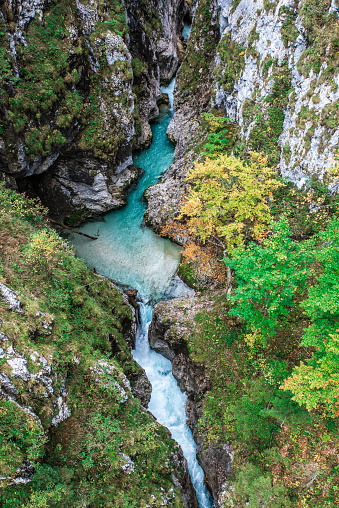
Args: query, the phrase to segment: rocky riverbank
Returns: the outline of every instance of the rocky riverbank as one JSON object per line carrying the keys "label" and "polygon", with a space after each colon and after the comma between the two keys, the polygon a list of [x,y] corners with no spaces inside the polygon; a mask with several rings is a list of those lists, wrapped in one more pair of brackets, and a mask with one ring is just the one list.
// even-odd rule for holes
{"label": "rocky riverbank", "polygon": [[224,506],[221,500],[224,494],[225,483],[230,475],[233,456],[232,445],[212,440],[208,437],[208,429],[199,426],[199,421],[203,415],[202,405],[205,394],[211,389],[211,383],[204,365],[193,362],[190,357],[189,350],[188,338],[192,332],[197,314],[213,308],[213,302],[208,295],[197,294],[189,298],[176,298],[172,300],[155,304],[153,317],[149,332],[149,340],[151,348],[171,360],[173,374],[182,390],[188,394],[187,407],[187,418],[188,424],[192,431],[195,440],[198,445],[197,454],[198,459],[204,470],[206,483],[213,496],[216,508],[220,508]]}
{"label": "rocky riverbank", "polygon": [[115,506],[124,506],[138,499],[138,506],[157,506],[165,504],[185,508],[198,507],[185,459],[180,448],[146,409],[150,398],[151,386],[144,372],[133,359],[131,354],[136,332],[136,314],[133,301],[106,278],[94,273],[75,257],[72,250],[46,223],[40,208],[14,192],[0,187],[0,202],[1,267],[3,276],[0,286],[0,347],[1,369],[0,378],[1,446],[6,452],[0,458],[1,483],[0,500],[3,507],[21,507],[23,503],[40,507],[41,502],[64,507],[89,506],[94,503],[109,505],[113,498]]}

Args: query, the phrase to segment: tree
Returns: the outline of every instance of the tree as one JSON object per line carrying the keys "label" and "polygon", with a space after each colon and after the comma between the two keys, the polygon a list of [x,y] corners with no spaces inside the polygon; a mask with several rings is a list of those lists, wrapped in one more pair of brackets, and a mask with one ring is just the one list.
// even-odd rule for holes
{"label": "tree", "polygon": [[26,246],[26,254],[28,262],[32,265],[33,271],[45,274],[49,277],[52,275],[53,271],[59,264],[58,256],[58,252],[63,249],[63,241],[54,230],[45,228],[47,229],[42,229],[32,235],[30,243]]}
{"label": "tree", "polygon": [[219,237],[225,245],[228,252],[244,244],[246,238],[261,239],[267,234],[271,220],[269,201],[272,197],[272,191],[284,184],[275,178],[273,169],[266,166],[267,159],[259,154],[251,153],[251,160],[248,165],[235,156],[221,155],[213,160],[208,158],[202,163],[196,163],[194,168],[187,174],[186,179],[191,185],[187,198],[179,216],[186,219],[190,231],[204,244],[209,237]]}
{"label": "tree", "polygon": [[[271,220],[269,201],[273,197],[272,192],[283,184],[274,177],[274,170],[267,167],[267,160],[264,156],[252,152],[249,165],[245,163],[235,156],[219,155],[215,158],[208,158],[202,163],[196,163],[194,168],[187,174],[186,179],[191,185],[185,203],[177,220],[184,220],[188,231],[188,238],[183,254],[185,259],[192,259],[192,252],[200,252],[196,259],[207,257],[200,251],[206,251],[206,247],[201,248],[206,242],[215,246],[225,254],[244,244],[246,239],[262,239],[267,233]],[[228,298],[231,290],[231,271],[227,264],[226,268],[227,274]]]}
{"label": "tree", "polygon": [[294,395],[293,399],[301,404],[305,403],[309,410],[324,406],[332,415],[339,416],[339,271],[339,218],[334,218],[325,231],[319,234],[319,246],[315,252],[315,259],[322,265],[322,271],[318,278],[318,284],[310,288],[307,299],[302,304],[306,314],[312,319],[312,323],[305,331],[301,345],[316,348],[312,359],[306,363],[302,363],[294,369],[292,376],[285,381],[283,388],[292,391]]}
{"label": "tree", "polygon": [[265,343],[268,337],[272,337],[279,328],[281,318],[288,315],[290,308],[295,305],[295,296],[297,292],[301,293],[305,290],[312,256],[312,241],[300,243],[294,242],[290,237],[290,231],[287,221],[283,219],[273,226],[273,233],[269,238],[265,238],[260,245],[251,242],[247,249],[241,248],[235,251],[233,259],[225,258],[225,262],[230,268],[235,270],[237,285],[235,292],[231,297],[231,302],[237,305],[229,311],[231,315],[238,316],[246,321],[248,332],[254,334]]}
{"label": "tree", "polygon": [[231,506],[240,507],[246,506],[249,508],[259,508],[267,506],[274,508],[281,508],[291,506],[286,496],[287,492],[285,487],[278,483],[273,484],[272,479],[268,473],[263,475],[258,467],[251,464],[247,464],[240,469],[237,480],[233,485],[234,493],[232,496],[232,503],[226,504],[226,506]]}

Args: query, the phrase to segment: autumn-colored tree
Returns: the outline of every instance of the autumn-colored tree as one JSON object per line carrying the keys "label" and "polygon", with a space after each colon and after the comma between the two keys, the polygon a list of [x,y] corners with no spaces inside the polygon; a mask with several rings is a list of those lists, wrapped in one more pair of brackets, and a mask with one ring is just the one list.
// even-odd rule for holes
{"label": "autumn-colored tree", "polygon": [[[200,254],[195,259],[206,257],[206,244],[218,249],[219,258],[222,253],[230,253],[237,247],[244,245],[245,241],[249,239],[259,240],[265,237],[270,227],[271,218],[269,201],[273,198],[272,192],[284,184],[275,177],[275,171],[267,166],[267,159],[262,155],[252,152],[248,164],[236,157],[223,154],[213,159],[207,157],[203,163],[196,163],[194,168],[187,173],[186,180],[190,185],[186,199],[176,222],[183,221],[189,236],[183,252],[184,259],[192,260],[192,254],[199,250]],[[231,287],[231,271],[226,265],[228,293]],[[200,251],[205,251],[203,256]]]}
{"label": "autumn-colored tree", "polygon": [[30,243],[26,246],[25,254],[28,261],[32,266],[33,271],[51,276],[53,271],[58,265],[58,251],[63,248],[62,245],[63,241],[54,230],[46,228],[38,231],[38,232],[32,235]]}
{"label": "autumn-colored tree", "polygon": [[208,158],[202,163],[196,163],[194,168],[187,174],[186,179],[191,185],[188,195],[179,217],[186,220],[189,230],[204,244],[208,238],[218,237],[225,246],[228,252],[244,244],[246,239],[262,239],[267,233],[271,220],[269,201],[272,197],[272,192],[283,184],[275,176],[275,171],[267,166],[267,159],[259,154],[251,153],[251,160],[248,165],[235,156],[221,155],[213,160]]}
{"label": "autumn-colored tree", "polygon": [[302,362],[294,370],[291,376],[282,384],[282,389],[291,391],[293,395],[292,399],[298,402],[300,405],[305,404],[308,410],[316,409],[323,406],[331,416],[339,417],[339,327],[336,334],[331,335],[322,343],[326,350],[322,355],[316,353],[311,360],[306,363]]}

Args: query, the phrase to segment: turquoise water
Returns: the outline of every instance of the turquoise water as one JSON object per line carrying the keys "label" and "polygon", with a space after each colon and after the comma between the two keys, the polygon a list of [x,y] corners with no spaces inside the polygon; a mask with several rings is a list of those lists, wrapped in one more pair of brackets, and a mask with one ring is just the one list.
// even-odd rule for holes
{"label": "turquoise water", "polygon": [[[93,236],[99,232],[99,238],[94,241],[72,233],[71,240],[76,248],[76,254],[101,273],[119,282],[130,286],[139,290],[140,316],[136,339],[136,348],[133,352],[133,357],[144,369],[152,385],[152,391],[149,409],[158,421],[169,429],[173,438],[179,443],[187,460],[188,468],[201,508],[213,508],[213,501],[204,484],[204,473],[196,458],[196,445],[191,431],[186,423],[186,407],[187,395],[181,391],[172,373],[171,362],[149,348],[148,331],[152,318],[153,309],[150,303],[165,297],[188,296],[194,293],[179,278],[174,276],[180,260],[180,250],[175,244],[157,236],[149,229],[141,225],[146,207],[142,199],[144,190],[155,183],[173,161],[174,146],[167,138],[166,131],[173,114],[171,109],[161,115],[159,119],[152,124],[153,141],[150,147],[134,157],[134,165],[146,171],[134,189],[128,194],[128,203],[124,208],[107,214],[104,220],[87,223],[79,229]],[[173,106],[174,80],[169,87],[162,90],[168,94]]]}
{"label": "turquoise water", "polygon": [[[142,226],[143,217],[147,206],[141,198],[145,189],[158,182],[159,178],[173,162],[174,145],[167,138],[166,131],[173,114],[173,109],[162,113],[158,120],[152,123],[153,141],[149,149],[145,150],[134,156],[134,165],[146,171],[135,187],[128,195],[128,203],[124,208],[106,214],[103,221],[90,222],[77,229],[94,236],[99,232],[99,238],[95,241],[73,234],[69,236],[76,249],[77,256],[84,259],[89,266],[95,267],[98,272],[121,283],[134,287],[144,296],[160,294],[167,288],[178,266],[180,259],[180,249],[173,243],[154,234],[152,230]],[[169,87],[163,89],[169,96],[173,104],[174,80]]]}
{"label": "turquoise water", "polygon": [[186,22],[184,23],[184,27],[182,31],[182,35],[185,41],[187,41],[191,31],[192,25],[190,23]]}

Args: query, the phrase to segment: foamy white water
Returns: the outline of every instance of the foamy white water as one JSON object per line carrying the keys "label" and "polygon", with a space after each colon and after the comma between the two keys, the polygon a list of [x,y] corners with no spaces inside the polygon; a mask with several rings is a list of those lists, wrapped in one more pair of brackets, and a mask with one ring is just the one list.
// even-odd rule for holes
{"label": "foamy white water", "polygon": [[197,497],[201,508],[210,508],[214,505],[212,499],[204,483],[204,473],[196,458],[196,445],[191,431],[186,423],[186,407],[187,395],[181,391],[175,379],[172,374],[172,369],[171,362],[161,355],[150,349],[148,338],[148,331],[152,318],[152,306],[140,302],[140,324],[138,330],[136,341],[136,348],[133,352],[133,357],[144,369],[152,385],[152,391],[150,403],[148,408],[155,417],[158,422],[166,426],[170,431],[173,439],[179,443],[187,460],[188,467],[193,485],[196,491]]}

